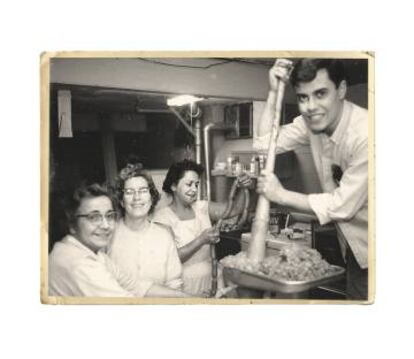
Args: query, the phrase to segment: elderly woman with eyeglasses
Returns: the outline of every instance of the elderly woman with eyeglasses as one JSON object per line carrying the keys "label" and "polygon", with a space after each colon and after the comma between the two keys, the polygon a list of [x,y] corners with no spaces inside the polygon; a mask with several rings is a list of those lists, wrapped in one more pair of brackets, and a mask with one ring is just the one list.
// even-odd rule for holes
{"label": "elderly woman with eyeglasses", "polygon": [[113,236],[117,218],[117,213],[114,208],[114,200],[106,188],[97,184],[78,187],[67,202],[65,212],[68,224],[69,234],[55,244],[49,256],[48,283],[49,296],[128,297],[156,296],[161,295],[173,297],[187,297],[184,293],[161,286],[149,279],[137,279],[130,276],[115,264],[105,253],[108,245]]}
{"label": "elderly woman with eyeglasses", "polygon": [[[122,216],[117,225],[114,237],[110,245],[108,253],[111,259],[125,271],[134,278],[148,280],[175,290],[182,290],[182,267],[173,238],[172,234],[167,227],[152,222],[149,216],[158,202],[160,196],[150,175],[138,165],[130,164],[120,171],[117,181],[117,192]],[[158,296],[164,296],[160,292]]]}

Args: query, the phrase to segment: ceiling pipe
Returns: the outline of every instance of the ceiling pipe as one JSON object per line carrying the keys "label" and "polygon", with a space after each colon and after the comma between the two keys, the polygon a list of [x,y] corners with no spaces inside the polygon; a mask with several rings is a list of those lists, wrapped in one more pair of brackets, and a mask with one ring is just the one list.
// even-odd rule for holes
{"label": "ceiling pipe", "polygon": [[137,109],[136,112],[139,113],[165,113],[170,114],[171,112],[171,110],[167,109]]}
{"label": "ceiling pipe", "polygon": [[[194,130],[174,107],[170,107],[171,110],[177,117],[187,130],[194,136],[195,158],[197,164],[201,164],[202,160],[201,149],[202,136],[201,123],[202,110],[195,104],[190,104],[190,115],[193,120],[194,118]],[[202,195],[201,191],[198,191],[198,199],[201,199]]]}
{"label": "ceiling pipe", "polygon": [[204,138],[204,150],[205,160],[206,186],[206,190],[207,200],[211,200],[211,180],[210,159],[210,130],[223,130],[225,131],[234,129],[234,126],[229,126],[222,123],[210,123],[205,126],[203,132]]}

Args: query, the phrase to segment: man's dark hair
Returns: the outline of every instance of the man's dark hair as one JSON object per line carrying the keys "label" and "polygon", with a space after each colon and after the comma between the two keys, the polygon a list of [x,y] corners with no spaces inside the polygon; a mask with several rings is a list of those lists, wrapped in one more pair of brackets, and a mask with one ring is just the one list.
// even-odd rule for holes
{"label": "man's dark hair", "polygon": [[201,165],[189,160],[184,160],[174,164],[170,166],[162,187],[163,191],[171,195],[173,192],[171,188],[172,185],[177,185],[180,179],[184,177],[185,173],[188,171],[192,171],[196,172],[200,176],[204,171],[204,167]]}
{"label": "man's dark hair", "polygon": [[318,70],[322,69],[326,69],[328,73],[329,77],[335,84],[337,89],[343,80],[346,80],[346,75],[344,63],[338,59],[301,59],[295,66],[293,70],[290,78],[291,84],[295,87],[301,82],[309,82],[315,79]]}

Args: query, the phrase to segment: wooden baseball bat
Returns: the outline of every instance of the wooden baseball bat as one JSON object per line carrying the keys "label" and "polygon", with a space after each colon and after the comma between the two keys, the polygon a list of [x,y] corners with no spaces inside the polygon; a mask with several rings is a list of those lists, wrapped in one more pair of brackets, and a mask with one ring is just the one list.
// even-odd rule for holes
{"label": "wooden baseball bat", "polygon": [[[255,216],[252,227],[252,233],[247,252],[250,260],[258,262],[262,261],[265,257],[266,242],[266,237],[268,230],[269,221],[270,203],[263,195],[259,195]],[[273,172],[275,167],[276,151],[276,144],[279,131],[282,108],[283,98],[285,90],[285,81],[279,78],[276,99],[275,116],[272,127],[265,169],[268,172]],[[285,64],[288,69],[292,69],[292,63],[286,60]]]}

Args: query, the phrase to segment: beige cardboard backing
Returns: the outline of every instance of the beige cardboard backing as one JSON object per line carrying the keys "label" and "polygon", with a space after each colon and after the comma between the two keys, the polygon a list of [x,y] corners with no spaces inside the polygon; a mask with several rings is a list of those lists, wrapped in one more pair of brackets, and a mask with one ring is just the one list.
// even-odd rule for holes
{"label": "beige cardboard backing", "polygon": [[[375,292],[375,174],[374,151],[375,143],[374,102],[375,98],[374,81],[374,52],[366,51],[96,51],[61,51],[57,52],[45,52],[40,55],[41,97],[41,164],[41,231],[40,235],[41,241],[41,302],[45,304],[173,304],[211,304],[216,305],[233,304],[369,304],[374,302]],[[52,297],[48,295],[48,229],[49,161],[49,107],[50,63],[53,58],[101,58],[157,57],[198,58],[207,57],[248,57],[299,58],[303,57],[368,59],[368,88],[369,138],[369,211],[368,239],[369,284],[368,301],[309,300],[265,299],[212,299],[190,298],[122,298],[87,297]]]}

